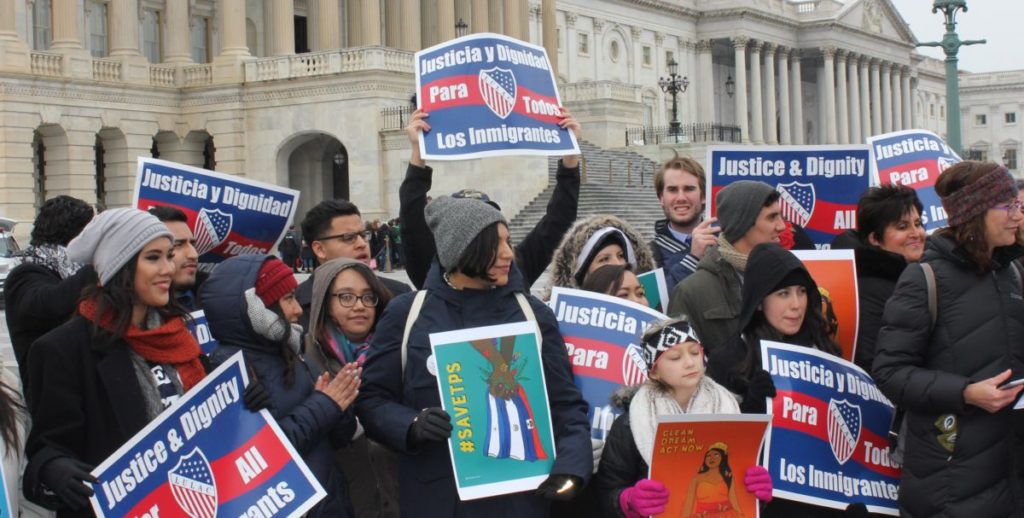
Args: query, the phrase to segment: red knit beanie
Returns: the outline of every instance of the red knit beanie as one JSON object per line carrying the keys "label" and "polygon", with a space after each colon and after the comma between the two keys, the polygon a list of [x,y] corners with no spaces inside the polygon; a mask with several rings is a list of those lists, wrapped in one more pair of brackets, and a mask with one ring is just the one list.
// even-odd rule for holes
{"label": "red knit beanie", "polygon": [[297,288],[297,282],[291,269],[280,260],[275,257],[271,257],[262,264],[255,283],[255,293],[268,308],[284,296]]}

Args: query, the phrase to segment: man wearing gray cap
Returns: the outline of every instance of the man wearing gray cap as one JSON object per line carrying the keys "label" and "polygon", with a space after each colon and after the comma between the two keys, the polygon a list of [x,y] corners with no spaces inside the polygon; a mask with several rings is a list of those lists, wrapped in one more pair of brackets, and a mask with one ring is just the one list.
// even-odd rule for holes
{"label": "man wearing gray cap", "polygon": [[742,304],[741,288],[748,254],[756,245],[766,242],[778,242],[785,227],[779,203],[780,194],[771,186],[762,182],[744,180],[732,183],[721,190],[716,197],[717,217],[721,230],[716,247],[710,247],[698,265],[697,271],[685,279],[673,290],[667,312],[672,316],[686,315],[709,352],[727,343],[738,333],[738,319]]}

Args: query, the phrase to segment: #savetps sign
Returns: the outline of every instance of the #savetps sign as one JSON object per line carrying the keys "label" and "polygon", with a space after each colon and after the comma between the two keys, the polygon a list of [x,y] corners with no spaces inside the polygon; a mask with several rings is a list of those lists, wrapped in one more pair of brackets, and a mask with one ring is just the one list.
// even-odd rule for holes
{"label": "#savetps sign", "polygon": [[415,59],[418,107],[428,113],[431,130],[420,138],[420,153],[426,159],[455,160],[507,155],[563,155],[580,153],[573,133],[558,126],[561,103],[552,70],[544,48],[497,34],[483,33],[455,39],[415,53]]}
{"label": "#savetps sign", "polygon": [[765,451],[766,464],[774,482],[773,495],[793,500],[844,510],[851,503],[864,503],[870,512],[899,516],[897,501],[901,467],[889,458],[887,435],[895,408],[876,387],[871,377],[856,365],[813,348],[762,340],[761,345],[762,366],[772,377],[778,393],[768,400],[767,405],[773,417]]}
{"label": "#savetps sign", "polygon": [[782,216],[791,223],[803,227],[818,249],[828,248],[832,240],[843,231],[855,228],[857,203],[861,195],[870,186],[870,153],[867,145],[838,145],[834,146],[710,146],[707,153],[708,179],[710,186],[706,191],[706,205],[713,216],[716,212],[715,198],[721,189],[736,181],[749,180],[768,183],[780,193]]}
{"label": "#savetps sign", "polygon": [[207,269],[229,257],[248,254],[273,254],[296,213],[299,196],[298,191],[239,177],[157,159],[139,157],[134,200],[134,206],[143,210],[156,206],[165,206],[180,209],[185,213],[194,235],[201,268]]}
{"label": "#savetps sign", "polygon": [[91,502],[95,515],[103,517],[127,517],[188,516],[199,518],[254,516],[265,517],[293,517],[302,515],[327,495],[267,410],[253,412],[243,407],[242,396],[247,378],[240,352],[205,378],[91,472],[98,479]]}

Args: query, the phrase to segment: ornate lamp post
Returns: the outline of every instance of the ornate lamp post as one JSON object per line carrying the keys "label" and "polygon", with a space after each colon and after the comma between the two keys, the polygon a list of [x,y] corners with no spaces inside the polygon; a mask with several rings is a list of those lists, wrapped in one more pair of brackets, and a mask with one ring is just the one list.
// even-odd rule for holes
{"label": "ornate lamp post", "polygon": [[674,59],[670,58],[667,67],[669,74],[667,78],[663,77],[659,79],[658,84],[663,92],[671,94],[672,98],[672,120],[670,124],[670,135],[677,136],[680,132],[680,124],[677,113],[677,94],[685,92],[689,84],[688,78],[677,74],[678,68],[678,64]]}
{"label": "ornate lamp post", "polygon": [[456,37],[460,37],[464,36],[468,33],[469,27],[463,19],[459,18],[458,22],[455,25],[455,29]]}
{"label": "ornate lamp post", "polygon": [[966,0],[934,0],[932,12],[935,13],[940,11],[944,14],[946,31],[941,42],[935,42],[919,43],[918,46],[942,47],[946,57],[945,62],[947,101],[947,137],[948,143],[958,154],[961,150],[961,120],[959,96],[958,63],[957,55],[960,47],[965,45],[984,44],[987,40],[960,40],[956,31],[956,15],[959,10],[967,11]]}

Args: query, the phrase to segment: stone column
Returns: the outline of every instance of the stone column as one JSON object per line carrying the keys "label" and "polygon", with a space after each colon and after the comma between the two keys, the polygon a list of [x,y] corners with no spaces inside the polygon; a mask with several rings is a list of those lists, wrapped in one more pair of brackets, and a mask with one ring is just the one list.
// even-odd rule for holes
{"label": "stone column", "polygon": [[503,30],[504,34],[514,38],[518,38],[521,31],[520,25],[519,6],[519,2],[516,0],[504,0]]}
{"label": "stone column", "polygon": [[[402,33],[404,22],[401,15],[401,0],[386,0],[385,7],[385,36],[384,40],[386,46],[394,48],[402,48]],[[332,1],[337,4],[337,0]]]}
{"label": "stone column", "polygon": [[[170,64],[185,64],[192,63],[190,48],[190,25],[188,3],[184,1],[168,0],[165,4],[166,33],[162,35],[164,39],[164,62]],[[133,11],[130,15],[131,28],[135,37],[136,54],[138,52],[138,13]]]}
{"label": "stone column", "polygon": [[699,93],[700,98],[699,107],[699,120],[696,122],[707,123],[720,122],[715,120],[714,89],[714,79],[712,57],[712,40],[701,40],[696,42],[696,49],[698,60],[700,88]]}
{"label": "stone column", "polygon": [[504,34],[504,27],[502,23],[504,7],[504,0],[489,0],[488,3],[489,22],[490,32],[499,33]]}
{"label": "stone column", "polygon": [[422,49],[421,34],[420,11],[419,0],[401,0],[402,28],[401,47],[406,50],[415,51]]}
{"label": "stone column", "polygon": [[864,137],[861,130],[861,113],[863,112],[860,99],[860,83],[858,63],[860,57],[851,53],[848,57],[849,104],[850,140],[851,143],[859,144],[864,143]]}
{"label": "stone column", "polygon": [[[364,45],[363,40],[362,19],[361,12],[362,5],[360,0],[346,0],[347,46],[352,47],[356,47]],[[413,20],[418,23],[420,13],[419,8],[419,2],[416,2],[416,8]],[[407,13],[405,16],[408,21],[409,14]]]}
{"label": "stone column", "polygon": [[94,170],[96,129],[92,128],[73,129],[67,128],[62,144],[46,150],[46,174],[47,192],[49,196],[64,194],[82,199],[90,203],[96,203],[95,181]]}
{"label": "stone column", "polygon": [[891,68],[890,63],[886,62],[880,65],[881,80],[881,98],[882,120],[882,129],[885,134],[894,130],[892,124],[893,118],[893,108],[892,104],[893,100],[891,84]]}
{"label": "stone column", "polygon": [[912,88],[911,68],[904,67],[902,77],[902,87],[904,94],[903,116],[905,128],[910,129],[915,129],[917,125],[914,119],[914,111],[913,111],[915,95]]}
{"label": "stone column", "polygon": [[837,98],[836,102],[837,110],[837,136],[839,144],[847,144],[850,142],[849,135],[849,114],[847,80],[847,63],[848,53],[839,49],[836,53],[836,80]]}
{"label": "stone column", "polygon": [[[82,41],[80,13],[77,0],[52,0],[52,27],[53,35],[50,49],[55,51],[84,49]],[[13,24],[14,17],[11,18]]]}
{"label": "stone column", "polygon": [[763,132],[764,128],[763,123],[762,89],[761,72],[761,53],[762,41],[755,41],[751,47],[750,58],[750,121],[751,142],[755,144],[764,144],[764,139]]}
{"label": "stone column", "polygon": [[488,4],[487,0],[472,0],[471,9],[470,32],[476,33],[489,32],[489,27]]}
{"label": "stone column", "polygon": [[903,100],[900,75],[901,75],[902,66],[893,63],[891,79],[892,81],[893,108],[893,131],[905,129],[902,122],[903,104]]}
{"label": "stone column", "polygon": [[791,92],[790,101],[792,113],[792,128],[793,144],[802,146],[805,142],[804,133],[804,121],[802,109],[803,104],[801,58],[799,49],[793,49],[791,56],[790,72]]}
{"label": "stone column", "polygon": [[734,52],[735,56],[735,109],[737,125],[739,126],[743,143],[748,143],[751,141],[747,119],[748,110],[747,105],[746,55],[746,46],[751,38],[744,36],[733,37]]}
{"label": "stone column", "polygon": [[860,83],[859,87],[860,91],[860,102],[859,111],[862,142],[868,137],[873,135],[871,117],[871,106],[870,74],[869,69],[870,58],[862,55],[859,60],[859,71],[858,71]]}
{"label": "stone column", "polygon": [[778,135],[776,119],[776,93],[775,84],[776,80],[775,67],[775,61],[776,49],[774,44],[770,43],[764,43],[765,86],[765,143],[770,144],[778,144]]}
{"label": "stone column", "polygon": [[633,65],[630,71],[631,77],[631,82],[635,84],[639,81],[641,66],[642,68],[642,52],[640,38],[642,31],[638,26],[630,27],[631,42],[631,46],[633,50],[633,54],[632,59]]}
{"label": "stone column", "polygon": [[[687,122],[698,122],[699,113],[698,95],[695,90],[700,88],[701,84],[697,76],[699,68],[698,58],[696,54],[693,42],[689,41],[681,42],[676,36],[676,44],[675,51],[677,56],[681,53],[685,56],[686,70],[685,75],[690,79],[691,89],[686,97],[687,117]],[[673,48],[670,46],[663,46],[655,52],[659,60],[665,55],[665,48]]]}
{"label": "stone column", "polygon": [[878,59],[871,59],[870,67],[871,91],[872,136],[882,134],[884,131],[882,123],[882,106],[881,85],[879,72],[880,62]]}
{"label": "stone column", "polygon": [[578,42],[577,33],[575,29],[575,24],[578,18],[577,14],[569,12],[565,14],[565,29],[564,67],[560,66],[556,68],[564,73],[563,74],[568,82],[574,82],[576,78],[573,65],[576,59]]}
{"label": "stone column", "polygon": [[379,0],[361,0],[361,4],[360,8],[363,42],[364,45],[372,45],[377,46],[381,45],[380,16],[380,5]]}
{"label": "stone column", "polygon": [[837,49],[831,46],[827,46],[821,49],[824,60],[824,85],[825,101],[823,109],[825,126],[825,144],[836,144],[838,141],[836,116],[835,79],[835,57]]}
{"label": "stone column", "polygon": [[777,53],[779,58],[778,67],[778,71],[779,89],[778,93],[779,109],[779,143],[783,145],[788,145],[792,143],[790,118],[791,116],[790,110],[789,61],[789,49],[780,46]]}
{"label": "stone column", "polygon": [[437,5],[437,41],[434,43],[439,43],[454,39],[455,35],[455,11],[454,0],[438,0]]}
{"label": "stone column", "polygon": [[[27,42],[21,39],[17,31],[16,18],[15,0],[0,0],[0,70],[25,71],[30,70],[29,49]],[[0,204],[4,201],[1,197]],[[31,30],[27,31],[31,35]]]}
{"label": "stone column", "polygon": [[246,0],[217,0],[217,6],[221,49],[214,61],[214,81],[218,83],[225,83],[236,82],[245,75],[240,64],[250,56],[246,40],[246,30],[245,26],[246,14]]}
{"label": "stone column", "polygon": [[[139,10],[138,0],[111,0],[108,5],[109,22],[110,57],[141,60],[142,56],[140,51]],[[188,41],[187,6],[174,6],[180,10],[185,10],[186,23],[184,35],[167,35],[166,41],[169,52],[172,44],[180,48],[180,39]],[[168,5],[167,9],[168,23],[170,19],[170,14],[178,14],[173,12],[174,8]],[[172,0],[167,4],[174,4]]]}
{"label": "stone column", "polygon": [[[277,56],[291,55],[295,54],[294,15],[294,7],[293,0],[270,0],[272,3],[273,16],[271,22],[273,26],[271,50],[270,55]],[[237,16],[233,13],[225,13],[227,17],[232,17]]]}

